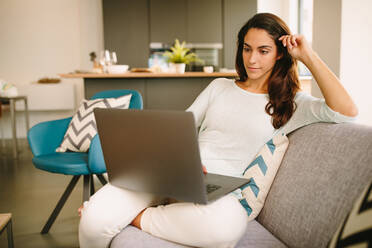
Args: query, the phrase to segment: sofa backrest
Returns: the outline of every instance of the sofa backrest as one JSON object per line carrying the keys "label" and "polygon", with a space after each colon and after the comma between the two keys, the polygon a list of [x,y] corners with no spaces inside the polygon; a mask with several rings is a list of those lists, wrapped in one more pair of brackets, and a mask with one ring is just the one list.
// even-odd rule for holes
{"label": "sofa backrest", "polygon": [[345,218],[353,203],[366,185],[372,180],[372,127],[355,124],[341,124],[317,123],[302,128],[289,135],[289,146],[266,200],[265,204],[257,220],[278,238],[290,247],[325,247],[337,228]]}

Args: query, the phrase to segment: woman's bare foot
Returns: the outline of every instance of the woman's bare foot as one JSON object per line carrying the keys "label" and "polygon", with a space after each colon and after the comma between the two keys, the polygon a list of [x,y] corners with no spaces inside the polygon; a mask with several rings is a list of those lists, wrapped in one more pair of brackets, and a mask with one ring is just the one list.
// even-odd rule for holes
{"label": "woman's bare foot", "polygon": [[80,218],[82,215],[82,210],[84,206],[82,205],[78,208],[78,213]]}
{"label": "woman's bare foot", "polygon": [[136,227],[141,230],[142,230],[141,227],[141,219],[143,212],[147,209],[145,209],[141,211],[134,219],[130,224]]}

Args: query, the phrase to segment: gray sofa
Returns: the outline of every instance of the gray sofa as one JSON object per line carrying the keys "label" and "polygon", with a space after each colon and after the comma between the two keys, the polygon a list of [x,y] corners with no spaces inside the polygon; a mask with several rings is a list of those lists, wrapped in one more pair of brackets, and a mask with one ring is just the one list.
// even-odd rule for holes
{"label": "gray sofa", "polygon": [[[354,202],[363,189],[372,180],[372,128],[355,124],[340,124],[318,123],[301,128],[289,135],[290,144],[279,170],[268,195],[263,209],[257,218],[249,223],[246,233],[236,247],[325,247],[351,208]],[[134,247],[138,248],[153,247],[179,248],[184,246],[156,238],[129,225],[118,235],[112,241],[111,248],[119,248]]]}

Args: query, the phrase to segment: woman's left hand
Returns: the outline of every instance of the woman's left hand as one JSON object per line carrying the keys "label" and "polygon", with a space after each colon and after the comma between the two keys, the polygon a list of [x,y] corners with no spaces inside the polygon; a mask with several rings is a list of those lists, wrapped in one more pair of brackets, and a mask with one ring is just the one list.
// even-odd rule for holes
{"label": "woman's left hand", "polygon": [[302,63],[308,57],[312,55],[313,51],[312,48],[311,48],[303,35],[284,35],[279,38],[285,48],[286,46],[289,53],[292,57],[301,61]]}
{"label": "woman's left hand", "polygon": [[354,117],[358,114],[358,110],[352,99],[342,85],[337,77],[311,48],[303,35],[283,35],[278,40],[282,42],[283,46],[287,48],[289,54],[294,58],[304,63],[311,73],[318,85],[325,99],[326,103],[332,110],[344,115]]}

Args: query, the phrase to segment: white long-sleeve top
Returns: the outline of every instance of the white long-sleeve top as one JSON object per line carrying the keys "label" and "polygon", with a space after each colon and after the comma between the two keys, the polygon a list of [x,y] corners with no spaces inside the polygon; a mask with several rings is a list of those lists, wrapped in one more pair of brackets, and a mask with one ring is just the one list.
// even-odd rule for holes
{"label": "white long-sleeve top", "polygon": [[302,92],[297,93],[295,97],[297,108],[290,120],[282,127],[276,130],[272,125],[271,120],[271,116],[265,112],[265,107],[268,102],[269,98],[268,94],[258,94],[249,92],[242,89],[236,85],[233,79],[219,78],[212,81],[196,99],[194,102],[187,110],[193,112],[196,121],[196,125],[199,129],[199,143],[202,162],[206,167],[208,172],[213,173],[241,177],[244,170],[265,143],[273,137],[278,132],[287,134],[303,126],[316,122],[344,122],[353,121],[355,118],[345,116],[330,109],[326,104],[324,99],[318,99],[306,93]]}

